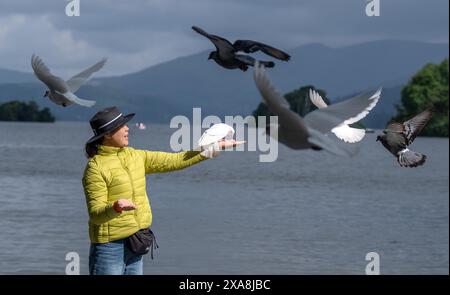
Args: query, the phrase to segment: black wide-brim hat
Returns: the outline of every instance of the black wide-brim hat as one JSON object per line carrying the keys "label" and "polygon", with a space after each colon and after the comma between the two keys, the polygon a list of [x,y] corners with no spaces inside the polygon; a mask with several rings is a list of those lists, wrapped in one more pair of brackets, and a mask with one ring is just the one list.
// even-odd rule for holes
{"label": "black wide-brim hat", "polygon": [[122,126],[132,119],[135,114],[133,113],[125,115],[122,114],[117,107],[112,107],[106,108],[98,112],[91,118],[89,122],[94,133],[94,136],[89,139],[86,143],[91,143],[96,140],[102,137],[107,133],[113,131],[118,128]]}

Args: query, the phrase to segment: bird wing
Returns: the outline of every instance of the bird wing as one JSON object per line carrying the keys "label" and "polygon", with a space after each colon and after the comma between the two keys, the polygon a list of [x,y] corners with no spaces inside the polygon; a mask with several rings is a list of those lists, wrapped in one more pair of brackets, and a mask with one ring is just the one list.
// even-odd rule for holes
{"label": "bird wing", "polygon": [[328,132],[335,127],[342,125],[347,125],[355,123],[365,117],[375,106],[380,98],[381,88],[372,94],[365,93],[335,104],[328,106],[327,108],[317,109],[307,114],[304,119],[309,126],[324,133]]}
{"label": "bird wing", "polygon": [[61,78],[52,74],[49,69],[45,64],[40,57],[33,54],[31,60],[31,65],[34,72],[37,78],[45,84],[47,85],[50,90],[55,90],[63,93],[68,91],[68,86],[66,82]]}
{"label": "bird wing", "polygon": [[67,99],[72,102],[86,107],[91,107],[96,104],[96,101],[82,99],[77,97],[76,95],[70,92],[61,93],[57,91],[57,93],[61,94],[62,95]]}
{"label": "bird wing", "polygon": [[73,93],[77,91],[81,86],[82,84],[86,82],[93,73],[96,72],[102,68],[105,64],[107,60],[108,59],[104,58],[103,59],[87,69],[74,76],[67,81],[67,84],[69,88],[69,91]]}
{"label": "bird wing", "polygon": [[275,88],[265,73],[264,66],[260,66],[258,61],[257,63],[256,61],[254,69],[254,77],[255,83],[262,97],[263,103],[267,105],[267,106],[271,112],[278,116],[278,123],[283,126],[283,128],[291,130],[296,130],[305,134],[308,134],[308,131],[302,118],[296,113],[290,110],[290,106],[288,102]]}
{"label": "bird wing", "polygon": [[198,142],[198,145],[201,146],[205,146],[213,143],[221,139],[221,138],[217,136],[211,135],[205,132],[206,133],[203,133]]}
{"label": "bird wing", "polygon": [[231,135],[233,135],[235,133],[234,129],[230,126],[226,124],[222,123],[217,123],[219,124],[215,124],[212,126],[207,130],[205,132],[211,135],[220,136],[224,137],[230,134]]}
{"label": "bird wing", "polygon": [[429,109],[427,109],[409,120],[404,122],[403,125],[407,140],[408,140],[408,145],[412,143],[416,137],[422,130],[425,126],[431,117],[433,112]]}
{"label": "bird wing", "polygon": [[[348,125],[343,124],[337,127],[336,127],[331,130],[337,137],[345,142],[350,143],[355,143],[360,141],[364,138],[365,134],[365,130],[356,128],[349,127]],[[327,105],[323,99],[317,91],[310,89],[309,93],[309,97],[311,101],[317,108],[322,109],[327,107]]]}
{"label": "bird wing", "polygon": [[317,92],[312,89],[310,89],[309,93],[309,97],[311,101],[316,107],[320,109],[322,108],[326,108],[327,106],[327,105],[323,99],[318,92]]}
{"label": "bird wing", "polygon": [[258,50],[263,52],[268,55],[281,60],[287,61],[290,59],[290,55],[278,49],[263,43],[255,41],[249,40],[237,40],[233,43],[233,47],[237,50],[235,51],[243,51],[247,53],[252,53],[258,51]]}
{"label": "bird wing", "polygon": [[208,34],[207,32],[200,28],[192,25],[192,29],[198,33],[209,39],[214,45],[219,53],[220,54],[226,54],[233,53],[236,51],[232,44],[227,40],[226,39],[216,35]]}

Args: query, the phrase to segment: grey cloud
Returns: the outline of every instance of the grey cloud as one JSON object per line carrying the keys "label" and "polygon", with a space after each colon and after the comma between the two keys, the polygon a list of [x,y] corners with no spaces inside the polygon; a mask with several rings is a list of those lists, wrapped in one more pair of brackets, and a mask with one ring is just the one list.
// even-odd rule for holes
{"label": "grey cloud", "polygon": [[[61,13],[53,14],[51,19],[59,27],[72,30],[82,38],[85,32],[115,31],[123,35],[127,32],[139,31],[139,33],[152,32],[166,33],[173,32],[180,34],[193,35],[189,28],[193,24],[204,26],[208,31],[216,32],[233,39],[245,36],[267,40],[282,36],[278,42],[281,46],[294,46],[300,44],[291,44],[286,35],[292,36],[296,41],[301,36],[307,36],[303,43],[307,43],[309,39],[331,45],[343,45],[337,41],[329,42],[328,36],[342,36],[343,40],[350,40],[353,35],[355,43],[365,36],[376,38],[409,38],[427,41],[444,40],[448,34],[448,1],[444,0],[380,0],[382,17],[370,18],[364,14],[366,2],[361,0],[332,1],[328,0],[306,1],[209,1],[202,0],[190,1],[132,1],[133,5],[124,1],[112,5],[112,1],[101,0],[82,3],[82,16],[76,21],[71,20]],[[90,39],[99,43],[98,39]]]}
{"label": "grey cloud", "polygon": [[[409,39],[430,42],[448,42],[448,0],[381,0],[381,16],[369,18],[365,14],[366,0],[312,0],[308,1],[292,0],[253,0],[249,1],[227,0],[194,0],[186,1],[164,0],[143,0],[123,1],[101,0],[81,0],[81,16],[69,18],[65,14],[66,0],[2,0],[0,4],[0,24],[5,24],[4,33],[0,27],[0,42],[5,38],[5,42],[13,40],[16,44],[0,44],[0,67],[27,70],[24,66],[23,57],[29,52],[22,48],[15,51],[15,47],[36,48],[42,50],[48,47],[45,31],[56,36],[52,42],[67,42],[67,45],[59,45],[53,56],[56,70],[59,66],[66,70],[81,62],[89,63],[94,55],[104,55],[121,59],[115,64],[110,57],[110,63],[101,74],[121,73],[134,71],[162,61],[203,50],[211,49],[212,45],[205,39],[193,32],[190,27],[195,24],[210,32],[226,37],[232,41],[238,38],[249,38],[273,44],[281,48],[287,49],[312,42],[322,43],[331,46],[341,46],[366,41],[381,39]],[[23,25],[13,24],[13,14],[24,17],[30,29]],[[84,48],[81,53],[74,52],[71,47]],[[64,60],[65,53],[71,56],[71,60]]]}

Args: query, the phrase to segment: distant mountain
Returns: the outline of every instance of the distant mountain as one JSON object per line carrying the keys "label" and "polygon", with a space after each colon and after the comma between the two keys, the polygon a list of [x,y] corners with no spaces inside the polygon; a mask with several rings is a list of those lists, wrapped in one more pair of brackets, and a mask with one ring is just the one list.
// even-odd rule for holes
{"label": "distant mountain", "polygon": [[4,69],[0,69],[0,84],[7,83],[19,83],[30,82],[34,80],[34,75],[30,73],[21,72],[12,70]]}
{"label": "distant mountain", "polygon": [[[252,70],[245,72],[234,70],[226,70],[207,60],[208,52],[202,52],[194,55],[178,58],[134,73],[121,76],[95,79],[88,85],[80,88],[79,96],[88,99],[96,99],[98,103],[93,110],[76,106],[64,109],[52,106],[51,110],[58,119],[75,120],[85,120],[101,107],[114,104],[128,111],[137,112],[139,121],[167,123],[174,116],[179,114],[191,116],[193,107],[202,107],[202,116],[216,115],[222,118],[226,115],[249,115],[258,105],[260,98],[252,78]],[[286,93],[309,83],[327,91],[327,96],[333,100],[364,90],[384,87],[383,100],[371,116],[369,126],[384,126],[384,120],[393,109],[393,103],[400,101],[400,89],[424,64],[431,62],[437,63],[448,57],[448,44],[436,44],[408,41],[394,41],[389,40],[370,42],[338,48],[332,48],[317,44],[306,45],[287,51],[293,56],[290,62],[276,61],[276,67],[267,71],[269,75],[281,92]],[[22,98],[26,100],[34,98],[41,102],[44,86],[35,82],[31,83],[0,84],[0,101]]]}

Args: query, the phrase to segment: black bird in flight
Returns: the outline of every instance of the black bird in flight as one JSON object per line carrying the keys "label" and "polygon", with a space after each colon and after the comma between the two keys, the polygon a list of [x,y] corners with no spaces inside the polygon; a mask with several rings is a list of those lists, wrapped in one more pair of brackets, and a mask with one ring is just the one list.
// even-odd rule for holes
{"label": "black bird in flight", "polygon": [[383,132],[383,133],[377,136],[377,141],[380,141],[387,150],[397,157],[398,164],[403,167],[416,167],[424,164],[427,156],[410,150],[409,151],[408,147],[425,126],[433,114],[431,109],[428,109],[403,123],[393,122],[389,124]]}
{"label": "black bird in flight", "polygon": [[[261,51],[266,54],[278,59],[285,61],[289,61],[290,57],[287,53],[280,50],[260,42],[249,40],[236,40],[233,44],[220,36],[209,34],[200,28],[193,25],[193,30],[209,39],[213,43],[217,50],[210,53],[208,59],[212,59],[221,66],[228,69],[234,69],[238,68],[245,72],[248,68],[248,66],[254,66],[256,60],[251,56],[237,53],[240,51],[247,53],[252,53],[257,51]],[[270,68],[274,67],[275,64],[271,61],[259,61],[259,63],[265,67]]]}

